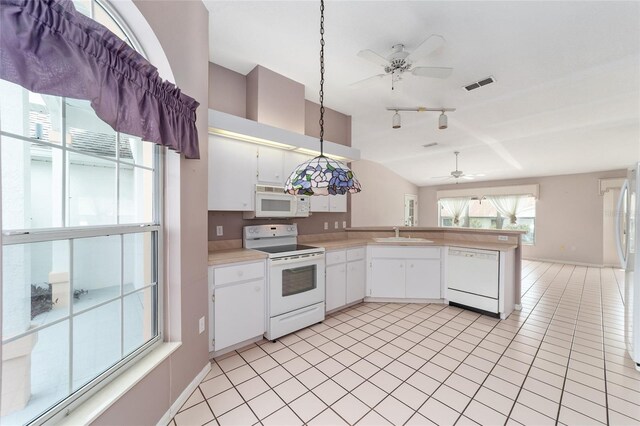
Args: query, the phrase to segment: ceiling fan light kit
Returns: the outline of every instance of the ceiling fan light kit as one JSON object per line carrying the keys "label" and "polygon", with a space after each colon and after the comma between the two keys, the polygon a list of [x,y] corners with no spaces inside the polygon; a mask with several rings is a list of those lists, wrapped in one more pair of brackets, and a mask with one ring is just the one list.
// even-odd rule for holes
{"label": "ceiling fan light kit", "polygon": [[377,79],[382,77],[391,76],[391,84],[392,90],[395,90],[395,84],[402,79],[402,74],[409,73],[415,76],[444,79],[449,77],[454,69],[447,67],[430,67],[422,66],[414,67],[414,65],[442,47],[445,43],[444,38],[440,35],[432,34],[422,42],[411,52],[405,51],[405,45],[400,43],[394,44],[391,49],[391,53],[386,56],[383,56],[369,49],[361,50],[357,55],[362,58],[372,62],[383,68],[385,74],[379,74],[352,84],[352,86],[361,84],[372,79]]}

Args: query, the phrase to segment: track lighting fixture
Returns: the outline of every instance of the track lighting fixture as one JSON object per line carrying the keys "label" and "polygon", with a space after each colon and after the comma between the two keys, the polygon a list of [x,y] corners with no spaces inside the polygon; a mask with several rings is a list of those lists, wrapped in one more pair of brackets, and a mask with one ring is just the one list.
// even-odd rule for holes
{"label": "track lighting fixture", "polygon": [[448,125],[448,119],[444,111],[442,111],[440,116],[439,117],[438,124],[439,122],[438,128],[442,130],[445,129],[447,129]]}
{"label": "track lighting fixture", "polygon": [[445,113],[448,112],[453,112],[457,109],[453,108],[439,108],[417,107],[387,107],[386,109],[389,111],[396,111],[392,118],[392,126],[395,130],[401,127],[401,117],[399,111],[426,112],[441,112],[438,121],[438,128],[443,130],[448,128],[448,118]]}
{"label": "track lighting fixture", "polygon": [[401,128],[401,117],[397,110],[392,118],[392,127],[393,129],[397,129]]}

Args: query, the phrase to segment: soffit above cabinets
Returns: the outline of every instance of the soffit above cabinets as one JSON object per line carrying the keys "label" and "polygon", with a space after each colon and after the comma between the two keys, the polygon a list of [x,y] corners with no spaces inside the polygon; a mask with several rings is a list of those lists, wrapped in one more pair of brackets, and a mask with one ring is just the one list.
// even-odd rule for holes
{"label": "soffit above cabinets", "polygon": [[[320,146],[319,140],[313,137],[278,128],[215,110],[209,109],[208,113],[209,133],[216,134],[252,143],[270,146],[311,155],[318,155]],[[360,159],[360,150],[325,140],[324,145],[324,155],[342,161],[355,161]]]}

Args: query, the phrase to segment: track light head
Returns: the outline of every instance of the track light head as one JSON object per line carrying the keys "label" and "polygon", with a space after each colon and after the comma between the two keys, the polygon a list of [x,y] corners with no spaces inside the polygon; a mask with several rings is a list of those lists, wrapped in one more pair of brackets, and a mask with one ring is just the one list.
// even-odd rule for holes
{"label": "track light head", "polygon": [[440,116],[439,117],[439,123],[438,128],[442,130],[448,128],[448,117],[446,116],[444,111],[442,111]]}
{"label": "track light head", "polygon": [[392,118],[392,127],[393,129],[397,129],[401,128],[401,117],[397,110]]}

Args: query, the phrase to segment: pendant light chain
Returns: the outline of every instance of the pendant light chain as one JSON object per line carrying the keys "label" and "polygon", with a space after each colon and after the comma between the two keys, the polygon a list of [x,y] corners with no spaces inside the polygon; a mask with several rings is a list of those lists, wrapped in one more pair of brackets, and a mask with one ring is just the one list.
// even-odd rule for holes
{"label": "pendant light chain", "polygon": [[323,148],[324,126],[324,112],[325,112],[323,103],[324,97],[324,70],[325,72],[324,63],[324,48],[325,44],[324,37],[324,0],[321,0],[320,11],[321,11],[320,26],[320,43],[321,47],[320,52],[320,89],[319,93],[320,105],[320,117],[319,121],[320,131],[320,138],[321,156],[323,156]]}
{"label": "pendant light chain", "polygon": [[361,185],[352,171],[345,165],[338,161],[324,155],[323,151],[324,133],[324,74],[325,70],[324,53],[325,42],[324,37],[324,0],[320,0],[320,7],[320,83],[319,97],[320,107],[319,125],[320,129],[319,139],[320,143],[320,155],[306,161],[295,168],[288,178],[284,188],[284,192],[293,195],[305,195],[309,196],[326,195],[344,195],[348,193],[356,193],[361,191]]}

